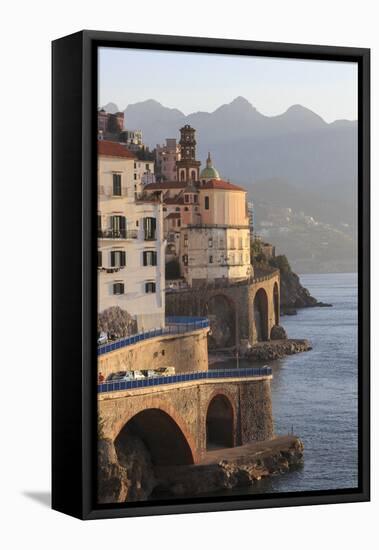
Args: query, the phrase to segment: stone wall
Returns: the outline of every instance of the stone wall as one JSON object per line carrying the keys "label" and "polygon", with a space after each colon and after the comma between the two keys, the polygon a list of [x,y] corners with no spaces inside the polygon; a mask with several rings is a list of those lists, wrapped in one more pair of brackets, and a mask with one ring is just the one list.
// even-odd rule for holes
{"label": "stone wall", "polygon": [[101,372],[106,378],[110,373],[125,370],[136,370],[153,369],[170,366],[175,367],[177,373],[183,372],[202,371],[208,369],[208,358],[207,335],[208,329],[201,329],[190,333],[160,337],[145,340],[98,357],[98,372]]}

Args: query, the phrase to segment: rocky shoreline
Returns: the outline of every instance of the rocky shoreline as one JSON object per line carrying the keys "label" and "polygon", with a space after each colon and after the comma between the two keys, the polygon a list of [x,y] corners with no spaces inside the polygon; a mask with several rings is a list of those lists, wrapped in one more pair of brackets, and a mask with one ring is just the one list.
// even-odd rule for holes
{"label": "rocky shoreline", "polygon": [[110,440],[100,440],[98,450],[98,497],[100,503],[129,502],[168,497],[183,497],[196,496],[252,486],[264,478],[285,473],[302,465],[304,447],[301,439],[293,435],[286,436],[278,436],[266,441],[253,442],[242,446],[211,451],[207,452],[199,464],[187,466],[177,466],[153,467],[146,447],[136,438],[129,442],[127,456],[124,449],[121,454],[117,453]]}
{"label": "rocky shoreline", "polygon": [[178,497],[199,496],[209,493],[216,493],[220,491],[231,490],[251,486],[266,477],[285,473],[303,464],[303,443],[297,436],[281,436],[268,441],[257,442],[234,448],[208,452],[202,463],[192,466],[180,466],[156,469],[157,485],[154,492],[157,496],[173,496]]}
{"label": "rocky shoreline", "polygon": [[266,342],[259,342],[248,349],[245,353],[245,358],[252,362],[259,361],[270,361],[280,359],[286,356],[308,351],[312,350],[311,343],[305,339],[285,339],[281,340],[274,340]]}

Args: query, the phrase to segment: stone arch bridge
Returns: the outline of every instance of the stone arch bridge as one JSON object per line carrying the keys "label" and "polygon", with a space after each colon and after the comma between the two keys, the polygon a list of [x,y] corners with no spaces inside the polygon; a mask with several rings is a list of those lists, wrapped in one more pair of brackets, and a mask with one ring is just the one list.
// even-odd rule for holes
{"label": "stone arch bridge", "polygon": [[100,393],[98,397],[98,412],[101,425],[101,439],[110,441],[116,448],[125,430],[130,430],[143,441],[150,453],[153,464],[157,466],[172,465],[195,464],[202,460],[208,448],[217,447],[232,447],[250,442],[270,439],[273,435],[273,422],[270,385],[271,375],[268,370],[267,374],[241,377],[198,380],[158,386]]}
{"label": "stone arch bridge", "polygon": [[269,341],[272,327],[279,324],[280,318],[280,271],[275,269],[261,270],[255,268],[255,277],[247,281],[234,282],[228,281],[218,281],[217,283],[169,292],[166,295],[166,311],[168,315],[203,315],[209,318],[211,323],[211,331],[209,335],[209,348],[223,348],[239,346],[244,340],[252,345],[260,341]]}

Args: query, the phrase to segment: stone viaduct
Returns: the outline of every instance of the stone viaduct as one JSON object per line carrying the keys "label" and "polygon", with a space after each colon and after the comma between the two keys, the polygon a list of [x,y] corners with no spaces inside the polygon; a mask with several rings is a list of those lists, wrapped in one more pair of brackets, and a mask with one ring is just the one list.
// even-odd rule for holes
{"label": "stone viaduct", "polygon": [[209,318],[211,323],[211,331],[208,338],[209,348],[224,348],[238,346],[245,341],[252,345],[260,341],[269,340],[272,327],[279,324],[280,298],[280,273],[277,269],[263,270],[255,269],[255,277],[249,280],[233,283],[229,281],[219,281],[213,285],[195,287],[178,291],[166,292],[166,311],[168,315],[203,315]]}
{"label": "stone viaduct", "polygon": [[101,438],[113,442],[117,454],[125,431],[130,431],[144,442],[150,454],[153,464],[157,466],[195,464],[200,462],[208,448],[221,447],[232,447],[245,444],[254,440],[267,440],[273,437],[273,422],[271,396],[271,374],[246,378],[224,378],[183,382],[169,385],[102,393],[98,394],[98,411],[101,424]]}

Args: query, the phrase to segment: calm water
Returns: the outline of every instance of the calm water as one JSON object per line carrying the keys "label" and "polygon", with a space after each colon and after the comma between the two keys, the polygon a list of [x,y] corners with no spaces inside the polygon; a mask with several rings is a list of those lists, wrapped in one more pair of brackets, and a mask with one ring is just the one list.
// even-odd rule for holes
{"label": "calm water", "polygon": [[333,308],[312,308],[298,311],[297,316],[284,316],[280,321],[286,329],[289,337],[310,339],[313,346],[313,351],[293,356],[271,363],[273,370],[272,393],[276,434],[284,434],[290,432],[293,426],[294,433],[302,438],[305,447],[304,456],[304,466],[296,471],[259,482],[248,492],[252,493],[334,489],[357,487],[357,475],[357,276],[353,274],[318,274],[301,276],[302,283],[318,300],[333,304]]}

